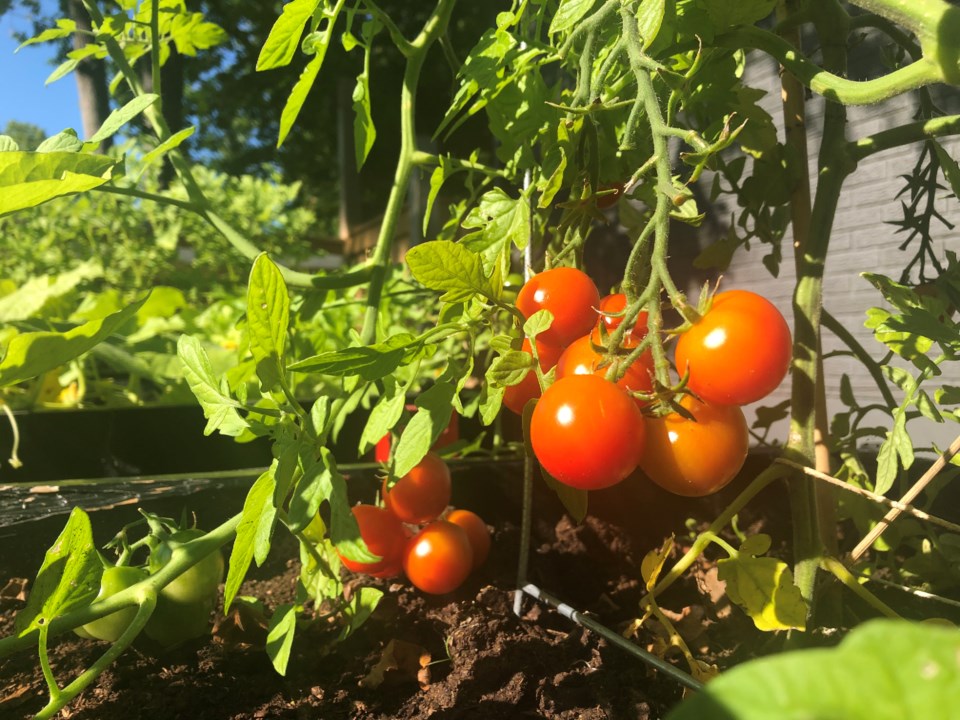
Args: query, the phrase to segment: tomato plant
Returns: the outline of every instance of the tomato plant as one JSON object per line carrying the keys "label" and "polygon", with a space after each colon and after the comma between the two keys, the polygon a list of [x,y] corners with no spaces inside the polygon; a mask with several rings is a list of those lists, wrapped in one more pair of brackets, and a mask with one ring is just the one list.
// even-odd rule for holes
{"label": "tomato plant", "polygon": [[791,333],[783,316],[775,306],[763,297],[745,290],[733,290],[716,294],[706,314],[678,338],[675,357],[678,373],[689,373],[688,388],[709,403],[744,405],[761,399],[778,387],[789,369],[792,350]]}
{"label": "tomato plant", "polygon": [[[611,335],[623,322],[623,315],[627,308],[626,296],[622,293],[615,293],[603,297],[600,301],[598,308],[600,316],[596,326],[591,333],[591,337],[595,345],[602,346],[606,344],[605,339]],[[633,326],[623,335],[621,343],[622,348],[630,349],[637,346],[648,333],[648,314],[645,310],[638,314]]]}
{"label": "tomato plant", "polygon": [[381,557],[379,561],[369,563],[357,562],[339,553],[341,563],[351,571],[381,578],[392,577],[399,574],[402,566],[402,555],[407,536],[399,519],[388,509],[373,505],[361,504],[353,507],[352,512],[357,522],[361,536],[370,551]]}
{"label": "tomato plant", "polygon": [[[520,415],[528,401],[541,396],[541,387],[535,371],[530,370],[518,384],[509,386],[504,390],[503,405],[516,414]],[[547,372],[556,365],[563,351],[561,346],[542,340],[541,337],[536,337],[536,345],[540,368],[543,372]],[[529,338],[524,338],[521,350],[531,355],[531,344]]]}
{"label": "tomato plant", "polygon": [[706,404],[689,395],[681,399],[681,406],[692,415],[692,419],[675,412],[659,417],[645,417],[646,443],[640,467],[651,480],[668,491],[682,496],[699,497],[714,493],[726,486],[740,470],[747,456],[749,436],[746,420],[739,406]]}
{"label": "tomato plant", "polygon": [[[224,560],[219,550],[205,556],[178,576],[164,587],[160,594],[161,598],[174,602],[186,604],[205,602],[216,595],[219,584],[223,580]],[[150,574],[154,574],[163,568],[170,560],[174,552],[190,541],[204,536],[204,531],[194,528],[188,528],[176,532],[159,542],[151,552],[149,563]]]}
{"label": "tomato plant", "polygon": [[440,516],[450,502],[451,492],[451,477],[449,468],[444,460],[436,453],[428,452],[422,460],[408,473],[396,481],[392,486],[388,484],[388,478],[384,478],[381,489],[381,493],[386,507],[402,522],[414,524],[422,524],[433,520]]}
{"label": "tomato plant", "polygon": [[604,488],[620,482],[637,467],[643,452],[645,430],[642,416],[634,400],[615,384],[594,375],[572,375],[558,380],[548,388],[538,402],[532,416],[530,428],[530,439],[534,453],[545,470],[558,481],[577,488],[589,490]]}
{"label": "tomato plant", "polygon": [[410,581],[419,589],[430,594],[443,594],[451,592],[461,585],[468,576],[473,566],[473,552],[468,535],[461,526],[445,520],[438,520],[428,525],[411,538],[405,548],[403,558],[403,568]]}
{"label": "tomato plant", "polygon": [[[135,615],[137,610],[134,605],[115,612],[82,626],[82,628],[90,637],[111,642],[115,642],[129,626]],[[112,566],[104,569],[100,584],[100,589],[96,597],[97,600],[108,598],[118,592],[134,585],[148,577],[148,572],[142,568],[133,566]]]}
{"label": "tomato plant", "polygon": [[460,509],[455,509],[445,516],[445,520],[462,528],[468,537],[473,553],[472,567],[475,569],[483,564],[488,557],[491,546],[491,536],[487,525],[480,516],[470,510]]}
{"label": "tomato plant", "polygon": [[591,278],[579,269],[568,267],[558,267],[539,273],[528,280],[518,294],[516,306],[527,319],[539,310],[548,310],[553,316],[553,321],[549,329],[538,336],[543,342],[564,346],[590,331],[597,319],[596,310],[600,301],[599,291]]}

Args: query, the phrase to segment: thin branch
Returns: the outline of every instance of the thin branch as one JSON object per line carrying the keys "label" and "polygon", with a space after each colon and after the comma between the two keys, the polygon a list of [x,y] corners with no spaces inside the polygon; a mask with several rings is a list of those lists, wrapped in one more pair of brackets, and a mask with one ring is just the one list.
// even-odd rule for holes
{"label": "thin branch", "polygon": [[916,121],[887,130],[882,131],[849,143],[849,151],[851,156],[858,161],[878,152],[942,136],[960,134],[960,115],[951,115]]}

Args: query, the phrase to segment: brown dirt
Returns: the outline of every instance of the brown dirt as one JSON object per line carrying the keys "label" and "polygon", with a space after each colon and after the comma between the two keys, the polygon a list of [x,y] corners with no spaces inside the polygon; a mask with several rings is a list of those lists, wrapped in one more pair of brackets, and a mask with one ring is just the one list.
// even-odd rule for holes
{"label": "brown dirt", "polygon": [[[352,636],[329,652],[323,632],[314,626],[297,633],[286,678],[275,673],[262,647],[227,641],[236,639],[223,624],[211,641],[198,641],[157,656],[141,645],[129,650],[61,715],[78,720],[316,718],[335,719],[506,718],[581,718],[585,720],[662,718],[683,695],[680,685],[532,599],[524,599],[524,617],[515,617],[512,608],[519,532],[514,489],[505,494],[463,493],[458,505],[482,511],[494,527],[494,549],[488,562],[455,593],[441,597],[423,595],[404,581],[370,581],[386,593],[372,617]],[[636,617],[643,588],[638,569],[643,555],[673,531],[683,538],[685,517],[712,514],[711,504],[695,505],[671,516],[664,497],[638,484],[593,495],[593,514],[579,527],[563,514],[553,497],[539,492],[529,580],[618,631]],[[692,617],[697,655],[724,667],[756,645],[756,635],[747,619],[710,599],[710,563],[704,563],[697,574],[703,593],[692,579],[663,598],[663,605],[680,615]],[[24,652],[0,662],[0,719],[32,717],[44,704],[46,692],[33,652]],[[298,571],[295,545],[278,535],[270,560],[250,575],[240,594],[260,597],[269,609],[292,599]],[[57,640],[50,655],[61,686],[95,659],[107,646],[70,635]],[[0,607],[0,635],[9,634],[17,602]],[[380,663],[405,666],[411,652],[410,668],[385,671],[381,684],[368,675]],[[653,646],[654,634],[645,626],[638,641],[641,646]],[[11,577],[0,562],[0,588]]]}

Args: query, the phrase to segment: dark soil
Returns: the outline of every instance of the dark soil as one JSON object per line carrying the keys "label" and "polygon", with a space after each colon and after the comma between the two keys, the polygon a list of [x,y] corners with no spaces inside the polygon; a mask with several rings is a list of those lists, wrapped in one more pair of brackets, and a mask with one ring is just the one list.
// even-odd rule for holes
{"label": "dark soil", "polygon": [[[197,641],[162,655],[140,645],[128,651],[60,716],[86,720],[152,719],[345,718],[560,718],[661,718],[682,698],[683,688],[675,681],[527,596],[521,618],[512,613],[519,538],[518,467],[466,472],[454,498],[455,504],[481,512],[495,530],[490,560],[455,593],[441,597],[423,595],[404,581],[370,581],[386,593],[374,614],[355,634],[331,650],[326,633],[314,626],[297,633],[286,677],[278,676],[271,666],[256,630],[239,632],[234,622],[219,617],[211,640]],[[643,555],[676,533],[679,554],[689,533],[684,521],[708,519],[730,499],[727,495],[698,503],[678,502],[633,478],[614,489],[591,494],[591,515],[578,527],[545,489],[537,492],[530,580],[582,612],[588,612],[614,630],[621,631],[638,615],[643,586],[639,568]],[[697,657],[724,667],[756,651],[758,637],[748,618],[724,605],[707,561],[660,601],[678,619]],[[0,719],[31,717],[43,706],[47,692],[33,650],[0,661]],[[295,544],[278,533],[270,559],[251,573],[240,594],[261,598],[268,610],[293,598],[298,569]],[[50,657],[61,686],[94,661],[108,646],[69,635],[54,641]],[[9,634],[19,601],[0,605],[0,636]],[[636,639],[640,647],[656,648],[656,626],[646,623]],[[122,522],[94,515],[94,524],[109,536]],[[236,512],[243,494],[227,502],[213,501],[220,513]],[[0,588],[14,575],[0,552]],[[779,506],[781,489],[765,491],[767,508]],[[763,521],[743,514],[740,528],[761,529]],[[56,535],[36,539],[42,553]],[[683,668],[682,657],[669,656]],[[775,544],[784,539],[774,530]]]}

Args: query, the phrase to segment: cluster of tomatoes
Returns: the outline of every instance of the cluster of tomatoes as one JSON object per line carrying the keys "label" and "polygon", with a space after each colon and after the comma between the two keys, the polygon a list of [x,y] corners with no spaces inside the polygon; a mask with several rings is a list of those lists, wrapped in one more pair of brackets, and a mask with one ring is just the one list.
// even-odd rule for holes
{"label": "cluster of tomatoes", "polygon": [[[546,309],[554,316],[552,326],[536,337],[536,350],[542,372],[555,368],[555,381],[541,394],[536,372],[529,372],[519,384],[506,388],[504,404],[519,415],[530,399],[539,397],[529,425],[531,446],[542,467],[558,481],[585,490],[605,488],[618,483],[639,468],[654,482],[677,495],[703,496],[720,490],[740,471],[748,449],[748,429],[740,406],[762,399],[779,385],[789,369],[792,345],[788,324],[775,306],[760,296],[740,289],[716,294],[708,311],[678,337],[674,361],[690,392],[679,400],[683,411],[658,416],[645,407],[653,387],[653,358],[645,351],[624,370],[616,384],[606,379],[609,367],[603,346],[623,321],[627,298],[619,293],[602,298],[589,276],[574,268],[554,268],[534,276],[519,290],[516,305],[525,318]],[[646,312],[639,314],[632,327],[623,332],[620,347],[624,352],[638,347],[648,332]],[[522,349],[529,353],[532,348],[527,339]]]}
{"label": "cluster of tomatoes", "polygon": [[352,510],[362,537],[370,551],[382,559],[371,563],[357,562],[341,555],[342,564],[351,571],[381,578],[397,576],[403,571],[414,586],[427,593],[440,594],[451,592],[461,585],[471,572],[485,561],[492,541],[486,523],[470,510],[456,509],[446,513],[451,497],[451,475],[448,466],[440,456],[431,451],[413,469],[390,486],[385,477],[381,490],[383,506],[364,504],[355,505]]}

